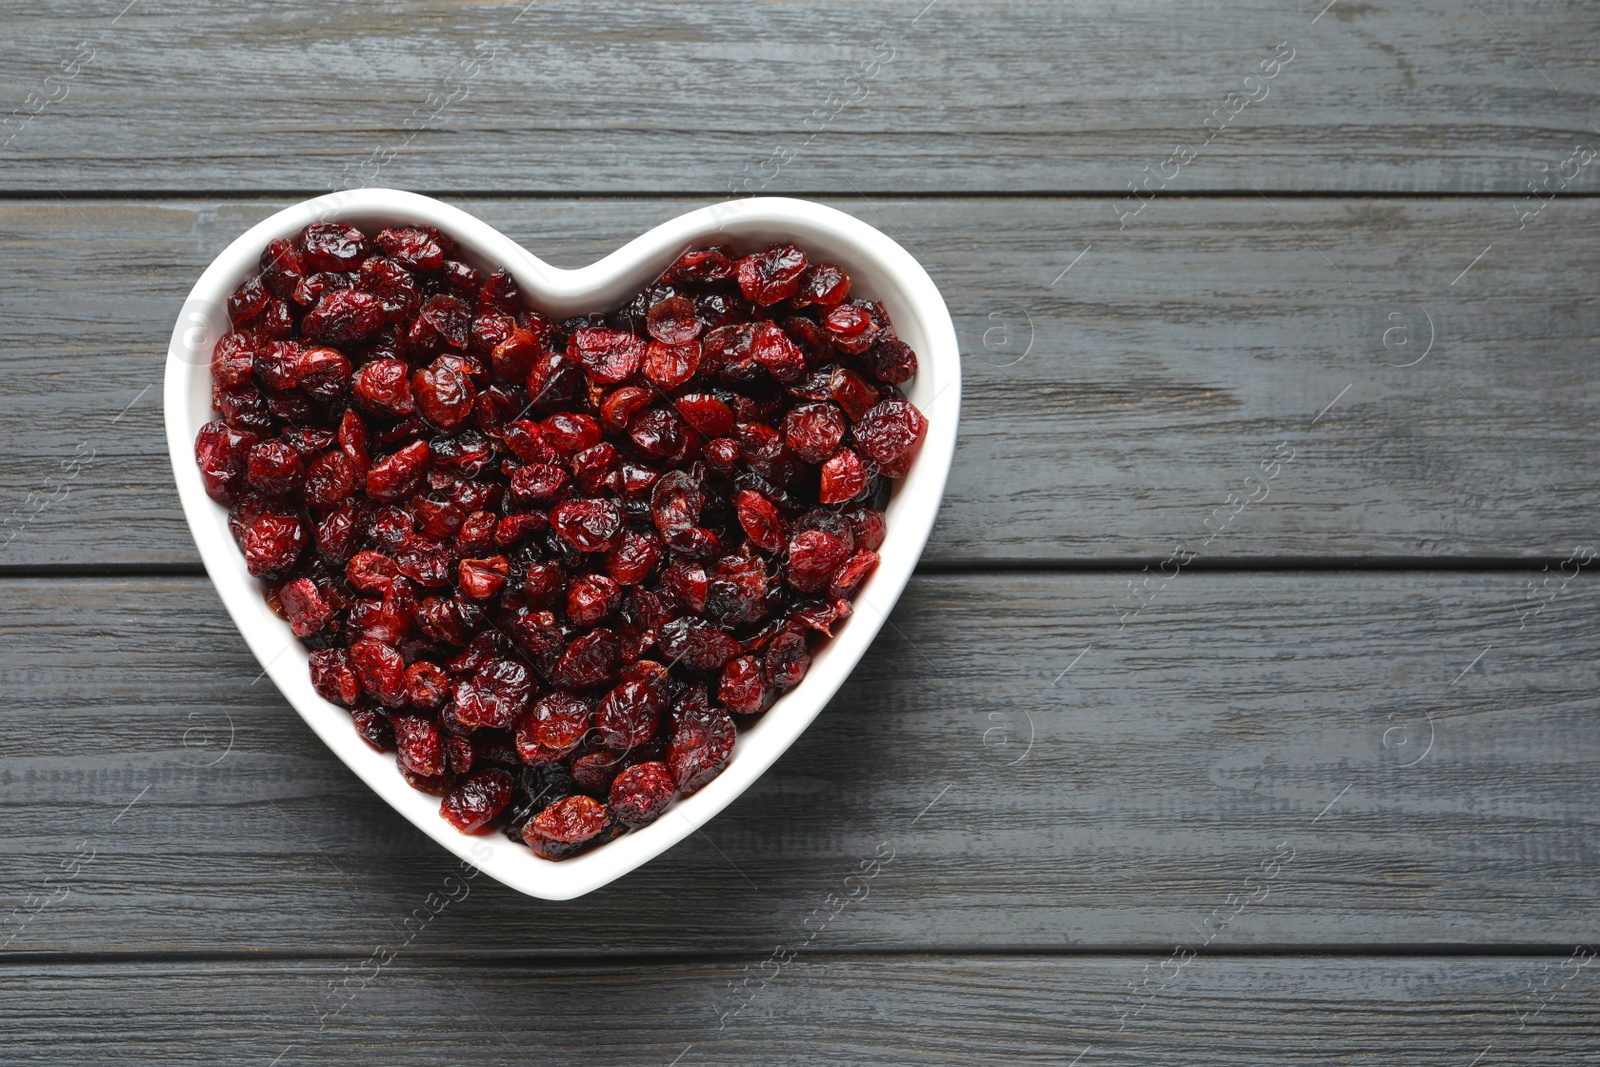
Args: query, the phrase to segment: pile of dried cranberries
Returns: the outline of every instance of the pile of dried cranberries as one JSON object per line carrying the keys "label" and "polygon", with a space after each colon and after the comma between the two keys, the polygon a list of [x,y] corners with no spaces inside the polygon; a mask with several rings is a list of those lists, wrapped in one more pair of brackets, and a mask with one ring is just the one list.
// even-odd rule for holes
{"label": "pile of dried cranberries", "polygon": [[358,733],[377,750],[393,749],[411,786],[442,798],[441,815],[465,833],[496,826],[555,860],[657,819],[675,796],[699,790],[727,764],[737,729],[806,676],[812,648],[850,613],[850,596],[878,563],[888,479],[904,477],[926,433],[926,420],[898,391],[918,365],[877,302],[849,301],[850,277],[786,244],[737,258],[720,246],[689,251],[618,312],[556,322],[527,305],[507,272],[484,273],[460,260],[453,240],[433,228],[397,227],[371,235],[344,224],[318,223],[263,250],[260,274],[242,283],[227,304],[232,326],[212,355],[213,405],[223,416],[201,428],[195,450],[208,494],[223,505],[250,572],[267,582],[269,602],[308,647],[315,690],[350,711]]}

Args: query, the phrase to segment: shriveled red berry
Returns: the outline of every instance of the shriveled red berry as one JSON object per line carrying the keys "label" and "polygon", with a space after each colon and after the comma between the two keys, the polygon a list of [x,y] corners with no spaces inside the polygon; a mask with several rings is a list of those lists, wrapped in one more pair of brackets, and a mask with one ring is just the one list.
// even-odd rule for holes
{"label": "shriveled red berry", "polygon": [[833,597],[847,597],[853,594],[858,586],[875,570],[879,562],[879,557],[876,552],[867,551],[857,553],[851,557],[836,570],[831,577],[828,589],[829,595]]}
{"label": "shriveled red berry", "polygon": [[795,295],[799,287],[799,279],[808,264],[804,253],[794,245],[778,244],[761,251],[741,258],[737,265],[737,279],[743,295],[757,305],[767,307]]}
{"label": "shriveled red berry", "polygon": [[663,653],[674,662],[680,662],[695,670],[716,671],[740,652],[739,642],[730,635],[699,619],[686,616],[672,620],[661,628],[659,642]]}
{"label": "shriveled red berry", "polygon": [[313,651],[310,655],[310,674],[313,687],[319,695],[333,703],[346,707],[354,706],[359,699],[362,691],[358,676],[351,663],[349,653],[344,648],[326,648]]}
{"label": "shriveled red berry", "polygon": [[420,660],[407,667],[405,677],[407,699],[410,706],[430,710],[439,710],[451,697],[453,688],[448,674],[436,664]]}
{"label": "shriveled red berry", "polygon": [[603,621],[620,606],[622,599],[622,588],[616,580],[606,575],[588,574],[576,578],[569,587],[567,597],[567,616],[576,626],[593,627]]}
{"label": "shriveled red berry", "polygon": [[488,826],[510,803],[513,793],[513,781],[510,774],[500,769],[492,768],[473,775],[458,782],[445,797],[441,805],[441,815],[463,833],[476,833]]}
{"label": "shriveled red berry", "polygon": [[395,735],[399,763],[404,768],[421,777],[435,777],[443,774],[446,769],[444,746],[438,727],[432,719],[410,713],[396,713],[389,716]]}
{"label": "shriveled red berry", "polygon": [[842,302],[848,294],[850,286],[850,278],[839,266],[820,262],[810,267],[801,275],[793,303],[797,308],[817,305],[832,307]]}
{"label": "shriveled red berry", "polygon": [[643,362],[643,376],[660,390],[669,391],[676,389],[693,377],[701,363],[702,349],[698,340],[688,343],[671,345],[655,342],[648,345]]}
{"label": "shriveled red berry", "polygon": [[286,617],[296,637],[307,637],[320,631],[333,617],[334,611],[310,578],[302,577],[284,584],[277,592]]}
{"label": "shriveled red berry", "polygon": [[795,454],[808,463],[823,463],[839,445],[847,428],[845,414],[836,404],[824,402],[802,404],[790,410],[785,418],[783,427],[786,444]]}
{"label": "shriveled red berry", "polygon": [[868,349],[877,336],[877,327],[868,308],[860,303],[845,303],[831,309],[824,317],[823,324],[831,342],[839,351],[851,354],[860,354]]}
{"label": "shriveled red berry", "polygon": [[655,821],[666,809],[675,795],[676,789],[671,773],[664,763],[653,761],[638,764],[621,772],[610,784],[608,798],[611,809],[618,821],[630,828],[636,829]]}
{"label": "shriveled red berry", "polygon": [[606,683],[615,678],[621,665],[621,642],[613,631],[603,627],[596,629],[572,642],[560,656],[551,673],[551,680],[563,688],[577,690],[589,689]]}
{"label": "shriveled red berry", "polygon": [[302,335],[311,341],[343,350],[356,346],[370,339],[382,328],[385,318],[384,310],[377,297],[361,290],[348,289],[327,292],[306,315],[301,324]]}
{"label": "shriveled red berry", "polygon": [[588,704],[570,693],[554,691],[539,699],[516,723],[516,747],[521,760],[530,764],[551,763],[573,750],[589,731],[593,714]]}
{"label": "shriveled red berry", "polygon": [[822,465],[819,487],[819,501],[824,504],[840,504],[856,499],[866,488],[870,476],[865,463],[858,454],[849,449],[839,449]]}
{"label": "shriveled red berry", "polygon": [[675,402],[676,409],[685,422],[697,432],[708,438],[722,437],[732,431],[735,417],[726,403],[711,394],[695,393],[678,398]]}
{"label": "shriveled red berry", "polygon": [[561,502],[550,512],[550,522],[560,536],[581,552],[602,552],[614,547],[621,539],[623,527],[623,516],[615,504],[605,499],[578,499]]}
{"label": "shriveled red berry", "polygon": [[575,453],[594,446],[601,441],[602,431],[596,420],[586,414],[558,413],[545,418],[539,425],[543,438],[548,444],[562,452]]}
{"label": "shriveled red berry", "polygon": [[231,504],[245,485],[249,453],[259,440],[256,434],[246,430],[236,429],[219,419],[203,426],[196,438],[195,453],[207,494],[220,503]]}
{"label": "shriveled red berry", "polygon": [[735,658],[723,667],[718,687],[718,700],[731,711],[737,714],[753,714],[765,708],[766,685],[760,661],[753,655],[745,655]]}
{"label": "shriveled red berry", "polygon": [[396,359],[376,359],[362,366],[353,375],[352,392],[356,402],[374,413],[390,417],[406,416],[415,410],[415,402],[409,381],[409,369],[403,361]]}
{"label": "shriveled red berry", "polygon": [[279,496],[292,494],[301,487],[304,477],[304,466],[299,453],[284,442],[275,440],[262,442],[252,447],[249,453],[246,471],[246,480],[249,485],[264,492]]}
{"label": "shriveled red berry", "polygon": [[406,699],[405,666],[402,656],[392,647],[374,639],[361,639],[350,646],[350,656],[363,690],[385,705],[393,707],[402,706]]}
{"label": "shriveled red berry", "polygon": [[879,403],[858,420],[854,428],[854,435],[858,451],[882,473],[891,478],[905,477],[928,431],[926,418],[911,404],[905,400],[891,399]]}
{"label": "shriveled red berry", "polygon": [[662,708],[662,700],[656,687],[644,681],[624,681],[613,688],[600,701],[595,711],[594,724],[603,744],[621,750],[626,750],[645,743],[655,734]]}
{"label": "shriveled red berry", "polygon": [[384,254],[410,270],[432,271],[441,267],[444,260],[444,248],[435,235],[418,228],[392,228],[381,231],[375,239],[375,244]]}
{"label": "shriveled red berry", "polygon": [[523,830],[523,840],[535,853],[546,859],[561,859],[573,853],[579,846],[600,834],[610,820],[610,814],[605,805],[590,797],[579,794],[561,799],[548,806],[526,824]]}
{"label": "shriveled red berry", "polygon": [[346,271],[356,269],[369,253],[369,245],[366,235],[356,227],[332,222],[311,223],[302,231],[299,240],[306,266],[313,271]]}
{"label": "shriveled red berry", "polygon": [[415,441],[389,456],[373,464],[367,475],[366,491],[374,500],[391,501],[413,493],[421,483],[429,461],[430,453],[428,444],[423,441]]}
{"label": "shriveled red berry", "polygon": [[266,577],[286,571],[296,562],[308,541],[307,530],[298,517],[267,511],[262,513],[247,527],[244,539],[243,552],[249,572],[255,577]]}
{"label": "shriveled red berry", "polygon": [[725,712],[716,708],[689,709],[679,716],[668,746],[666,763],[680,792],[687,795],[697,791],[722,772],[731,754],[736,735],[734,724]]}
{"label": "shriveled red berry", "polygon": [[471,678],[457,683],[454,692],[457,719],[465,726],[498,729],[509,729],[526,708],[533,692],[533,678],[527,667],[511,659],[494,659],[477,669]]}
{"label": "shriveled red berry", "polygon": [[686,252],[663,273],[662,280],[670,284],[682,284],[699,285],[732,279],[736,265],[723,249],[714,247]]}
{"label": "shriveled red berry", "polygon": [[697,317],[693,301],[683,296],[670,296],[652,305],[647,314],[647,329],[651,337],[658,342],[669,345],[686,344],[698,337],[702,329],[702,325]]}
{"label": "shriveled red berry", "polygon": [[414,373],[411,380],[411,389],[419,413],[436,427],[448,433],[462,425],[472,413],[476,391],[461,360],[451,356],[441,356],[431,365]]}
{"label": "shriveled red berry", "polygon": [[568,342],[568,356],[572,361],[581,365],[591,381],[606,384],[617,384],[625,381],[639,371],[645,357],[646,343],[631,334],[602,328],[584,328],[574,332]]}
{"label": "shriveled red berry", "polygon": [[480,559],[462,559],[459,564],[459,583],[463,594],[474,600],[487,600],[495,596],[504,584],[510,572],[509,561],[504,555]]}
{"label": "shriveled red berry", "polygon": [[756,546],[769,553],[776,553],[784,550],[786,537],[785,524],[777,508],[757,491],[746,489],[739,492],[735,500],[738,521],[750,539]]}

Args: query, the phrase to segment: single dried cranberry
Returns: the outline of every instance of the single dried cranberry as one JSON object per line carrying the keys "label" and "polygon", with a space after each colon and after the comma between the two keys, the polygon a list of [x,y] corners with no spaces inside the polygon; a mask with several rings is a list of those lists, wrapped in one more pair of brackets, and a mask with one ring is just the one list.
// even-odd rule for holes
{"label": "single dried cranberry", "polygon": [[856,507],[844,510],[841,514],[851,526],[857,548],[864,551],[875,551],[882,545],[886,531],[885,517],[883,512],[871,507]]}
{"label": "single dried cranberry", "polygon": [[764,323],[755,332],[752,343],[752,352],[755,360],[779,383],[788,385],[800,381],[806,373],[806,362],[804,353],[784,331],[781,327],[774,323]]}
{"label": "single dried cranberry", "polygon": [[829,595],[837,598],[850,596],[864,579],[869,576],[879,563],[879,558],[876,552],[867,551],[854,554],[831,575],[828,589]]}
{"label": "single dried cranberry", "polygon": [[359,289],[328,291],[306,315],[301,324],[302,334],[309,340],[340,349],[348,349],[369,340],[382,328],[385,316],[383,308],[376,296]]}
{"label": "single dried cranberry", "polygon": [[506,729],[511,727],[527,706],[532,693],[533,679],[526,667],[514,660],[495,659],[480,667],[469,680],[457,683],[454,692],[457,719],[466,726]]}
{"label": "single dried cranberry", "polygon": [[429,461],[430,453],[428,444],[423,441],[415,441],[388,457],[373,464],[367,475],[366,491],[374,500],[389,501],[406,496],[415,491],[421,483]]}
{"label": "single dried cranberry", "polygon": [[609,804],[618,821],[630,828],[636,829],[655,821],[666,809],[675,795],[676,789],[671,773],[665,764],[655,761],[638,764],[623,771],[611,782],[608,795]]}
{"label": "single dried cranberry", "polygon": [[899,385],[913,378],[917,372],[918,362],[914,351],[902,341],[894,337],[884,337],[880,334],[878,341],[863,355],[861,362],[872,377],[887,384]]}
{"label": "single dried cranberry", "polygon": [[696,792],[721,772],[731,755],[736,733],[732,720],[720,708],[689,709],[679,716],[668,747],[666,763],[679,790],[686,795]]}
{"label": "single dried cranberry", "polygon": [[352,385],[352,393],[357,403],[375,413],[392,417],[404,416],[415,410],[415,403],[409,380],[409,369],[403,361],[392,359],[378,359],[365,364],[355,372]]}
{"label": "single dried cranberry", "polygon": [[834,347],[847,354],[860,354],[868,349],[877,336],[877,328],[867,307],[858,303],[845,303],[833,308],[824,316],[823,324]]}
{"label": "single dried cranberry", "polygon": [[756,546],[769,553],[776,553],[783,550],[786,538],[785,525],[777,508],[757,491],[747,489],[739,492],[735,500],[738,521],[750,539]]}
{"label": "single dried cranberry", "polygon": [[739,259],[737,266],[737,279],[743,295],[759,306],[767,307],[795,295],[799,287],[799,278],[807,266],[807,256],[794,245],[779,244]]}
{"label": "single dried cranberry", "polygon": [[584,701],[569,693],[554,691],[541,698],[517,721],[516,742],[519,757],[526,763],[546,763],[555,761],[576,747],[590,729],[592,715],[589,706]]}
{"label": "single dried cranberry", "polygon": [[246,471],[246,479],[248,484],[269,494],[284,496],[298,491],[304,480],[304,466],[299,454],[283,441],[266,441],[253,446],[249,453]]}
{"label": "single dried cranberry", "polygon": [[523,831],[523,839],[535,853],[546,859],[561,859],[573,853],[579,846],[600,834],[610,820],[610,814],[605,805],[588,796],[578,795],[561,799],[550,805],[528,822]]}
{"label": "single dried cranberry", "polygon": [[671,345],[655,342],[648,345],[643,362],[643,376],[660,390],[669,391],[676,389],[692,378],[700,366],[702,349],[698,340],[690,343]]}
{"label": "single dried cranberry", "polygon": [[447,433],[452,432],[471,416],[476,391],[460,359],[450,356],[441,356],[429,367],[416,371],[411,378],[411,390],[420,413],[431,423]]}
{"label": "single dried cranberry", "polygon": [[623,516],[614,503],[605,499],[578,499],[561,502],[550,512],[550,520],[557,533],[580,552],[600,552],[608,550],[620,542],[623,526]]}
{"label": "single dried cranberry", "polygon": [[577,690],[593,688],[606,683],[616,676],[621,664],[621,643],[616,634],[607,628],[598,628],[572,642],[559,658],[552,671],[552,682],[563,688]]}
{"label": "single dried cranberry", "polygon": [[[363,689],[384,705],[393,707],[403,705],[406,699],[405,668],[403,659],[395,649],[377,640],[363,638],[350,645],[350,657]],[[438,773],[419,771],[417,773]]]}
{"label": "single dried cranberry", "polygon": [[307,543],[307,532],[304,525],[297,517],[268,511],[261,514],[246,529],[243,551],[249,573],[257,577],[268,577],[286,571],[296,562]]}
{"label": "single dried cranberry", "polygon": [[318,632],[332,619],[334,612],[310,578],[302,577],[284,584],[278,591],[278,596],[295,637],[305,638]]}
{"label": "single dried cranberry", "polygon": [[844,413],[837,405],[825,402],[802,404],[790,410],[785,418],[783,429],[786,443],[795,454],[808,463],[822,463],[832,454],[842,440],[847,427]]}
{"label": "single dried cranberry", "polygon": [[342,648],[327,648],[314,651],[310,654],[310,674],[313,687],[319,695],[333,703],[346,707],[354,707],[361,694],[361,686],[356,672],[351,664],[348,652]]}
{"label": "single dried cranberry", "polygon": [[437,726],[432,719],[410,713],[394,713],[389,717],[395,733],[399,764],[404,768],[421,777],[434,777],[442,775],[446,771],[445,754],[442,739]]}
{"label": "single dried cranberry", "polygon": [[458,298],[447,294],[442,294],[429,297],[424,301],[407,334],[407,341],[427,352],[443,346],[458,350],[467,349],[470,338],[471,314],[466,304]]}
{"label": "single dried cranberry", "polygon": [[463,595],[475,600],[486,600],[495,596],[504,584],[510,572],[510,563],[504,555],[481,559],[462,559],[459,564],[459,583]]}
{"label": "single dried cranberry", "polygon": [[408,666],[405,676],[407,699],[411,706],[429,710],[439,710],[451,697],[453,688],[448,674],[436,664],[420,660]]}
{"label": "single dried cranberry", "polygon": [[720,437],[730,433],[734,424],[733,413],[725,403],[707,392],[684,395],[675,401],[675,407],[686,423],[697,432],[708,438]]}
{"label": "single dried cranberry", "polygon": [[858,498],[867,488],[869,473],[865,463],[858,454],[848,449],[838,449],[822,466],[819,487],[819,502],[826,504],[844,503]]}
{"label": "single dried cranberry", "polygon": [[650,534],[630,530],[624,533],[621,541],[604,555],[603,564],[607,573],[614,581],[623,585],[635,585],[645,580],[654,570],[661,558],[662,547],[658,539]]}
{"label": "single dried cranberry", "polygon": [[736,714],[753,714],[765,708],[766,690],[761,663],[755,656],[745,655],[736,658],[724,666],[718,686],[718,699],[723,705]]}
{"label": "single dried cranberry", "polygon": [[672,296],[653,304],[647,315],[647,329],[653,339],[665,345],[675,345],[686,344],[699,336],[702,326],[697,317],[693,301],[683,296]]}
{"label": "single dried cranberry", "polygon": [[662,406],[648,410],[635,417],[630,424],[628,434],[635,447],[648,458],[655,460],[665,460],[678,452],[683,443],[682,422],[675,414]]}
{"label": "single dried cranberry", "polygon": [[264,285],[276,297],[287,300],[306,273],[306,267],[300,251],[287,239],[273,239],[264,249],[260,258],[261,278]]}
{"label": "single dried cranberry", "polygon": [[390,228],[380,232],[375,239],[376,246],[386,255],[410,270],[430,271],[439,269],[443,264],[445,251],[437,235],[425,230],[416,228]]}
{"label": "single dried cranberry", "polygon": [[313,271],[343,271],[355,269],[368,254],[369,247],[366,235],[356,227],[330,222],[318,222],[307,226],[302,232],[298,242],[302,250],[305,264]]}
{"label": "single dried cranberry", "polygon": [[833,264],[819,263],[808,268],[801,276],[793,302],[796,307],[819,305],[827,307],[835,306],[842,302],[848,294],[851,280],[842,269]]}
{"label": "single dried cranberry", "polygon": [[763,662],[763,673],[768,684],[780,690],[786,690],[800,683],[809,669],[810,657],[806,640],[802,632],[786,629],[773,638],[767,645]]}
{"label": "single dried cranberry", "polygon": [[696,285],[728,280],[734,276],[735,264],[721,247],[687,251],[663,273],[662,280],[670,284],[687,284]]}
{"label": "single dried cranberry", "polygon": [[457,783],[445,797],[441,805],[441,815],[463,833],[476,833],[488,826],[510,803],[513,791],[513,781],[510,774],[503,770],[491,768],[471,776]]}
{"label": "single dried cranberry", "polygon": [[568,341],[568,358],[583,367],[591,381],[604,384],[619,384],[640,370],[645,355],[646,343],[628,333],[600,328],[583,328],[574,332]]}
{"label": "single dried cranberry", "polygon": [[[369,709],[359,709],[352,712],[352,720],[358,734],[364,742],[376,751],[387,752],[395,749],[395,738],[391,724],[386,715],[380,711]],[[402,774],[407,773],[402,768]]]}
{"label": "single dried cranberry", "polygon": [[902,478],[907,473],[926,435],[927,420],[913,405],[903,400],[891,399],[879,403],[856,422],[854,433],[857,449],[878,471],[891,478]]}
{"label": "single dried cranberry", "polygon": [[593,627],[606,619],[621,605],[622,589],[617,581],[607,575],[589,574],[576,578],[568,589],[567,600],[567,616],[576,626]]}
{"label": "single dried cranberry", "polygon": [[706,671],[718,670],[740,652],[738,640],[699,619],[685,616],[673,620],[662,627],[659,638],[662,652],[674,662],[680,662],[692,669]]}
{"label": "single dried cranberry", "polygon": [[639,681],[624,681],[609,691],[596,708],[594,723],[603,744],[618,749],[626,750],[646,742],[655,734],[662,708],[661,697],[656,688],[648,683]]}
{"label": "single dried cranberry", "polygon": [[256,434],[231,427],[218,419],[203,426],[196,438],[195,453],[207,494],[220,503],[231,504],[245,487],[248,459],[251,451],[259,439]]}
{"label": "single dried cranberry", "polygon": [[559,413],[548,417],[539,424],[544,440],[553,447],[563,452],[574,453],[591,447],[600,442],[602,434],[599,424],[590,416],[581,414]]}

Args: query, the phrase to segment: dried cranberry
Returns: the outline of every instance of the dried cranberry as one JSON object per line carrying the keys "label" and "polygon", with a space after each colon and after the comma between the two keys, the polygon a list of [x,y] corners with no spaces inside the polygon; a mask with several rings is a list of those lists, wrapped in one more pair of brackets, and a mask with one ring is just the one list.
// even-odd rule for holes
{"label": "dried cranberry", "polygon": [[527,668],[514,660],[496,659],[480,667],[469,680],[458,682],[454,691],[457,719],[466,726],[509,729],[526,707],[533,691],[533,679]]}
{"label": "dried cranberry", "polygon": [[740,288],[745,297],[760,306],[767,307],[795,295],[799,287],[799,279],[807,265],[807,256],[794,245],[779,244],[739,259],[737,266],[737,277]]}
{"label": "dried cranberry", "polygon": [[610,785],[608,798],[611,809],[618,820],[629,828],[637,829],[654,821],[666,810],[676,792],[673,778],[666,765],[660,762],[645,762],[628,768],[617,775]]}
{"label": "dried cranberry", "polygon": [[891,478],[904,478],[926,435],[927,421],[917,409],[907,401],[891,399],[878,404],[859,419],[853,431],[858,450],[878,471]]}
{"label": "dried cranberry", "polygon": [[577,847],[602,833],[611,818],[605,805],[587,796],[577,795],[556,801],[530,820],[523,831],[523,839],[535,853],[546,859],[562,859],[576,851]]}
{"label": "dried cranberry", "polygon": [[493,821],[510,803],[513,791],[511,774],[499,769],[487,769],[458,782],[445,797],[441,805],[441,815],[463,833],[476,833]]}
{"label": "dried cranberry", "polygon": [[675,729],[669,742],[666,763],[679,790],[686,795],[697,791],[720,773],[731,755],[736,733],[732,720],[720,708],[691,709],[678,716]]}

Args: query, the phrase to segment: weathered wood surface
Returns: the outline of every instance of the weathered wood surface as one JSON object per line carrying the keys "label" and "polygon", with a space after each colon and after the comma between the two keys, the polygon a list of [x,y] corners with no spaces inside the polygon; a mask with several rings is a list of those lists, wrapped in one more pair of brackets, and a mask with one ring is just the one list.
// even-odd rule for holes
{"label": "weathered wood surface", "polygon": [[[1595,938],[1595,803],[1600,791],[1593,642],[1600,588],[1583,572],[1518,629],[1527,575],[1397,573],[1181,574],[1121,630],[1111,603],[1125,591],[1117,574],[928,575],[915,580],[881,637],[828,710],[777,765],[706,830],[625,879],[572,903],[535,902],[484,880],[467,904],[431,927],[421,948],[480,956],[766,951],[832,895],[845,896],[865,861],[893,852],[863,899],[815,941],[815,948],[915,951],[1165,949],[1203,928],[1225,949],[1554,945]],[[0,801],[7,813],[0,901],[67,892],[35,916],[10,919],[9,952],[211,951],[356,952],[432,893],[456,864],[343,769],[270,687],[202,578],[48,579],[0,581]],[[80,846],[95,853],[75,879],[62,876]],[[1259,890],[1268,894],[1227,923],[1234,901]],[[1293,856],[1265,883],[1261,873],[1279,851]]]}
{"label": "weathered wood surface", "polygon": [[[1592,1063],[1600,1048],[1596,970],[1584,947],[1577,956],[1353,959],[1195,957],[1180,968],[1166,957],[798,957],[781,968],[758,959],[547,966],[419,959],[407,951],[375,972],[366,954],[352,960],[19,965],[0,971],[0,1030],[12,1065],[93,1062],[188,1064],[242,1063],[547,1064],[910,1064],[1117,1064],[1250,1065],[1388,1063],[1431,1065]],[[1170,980],[1152,979],[1143,1002],[1130,993],[1147,969]],[[377,945],[392,949],[405,939],[401,932],[377,934]]]}
{"label": "weathered wood surface", "polygon": [[[492,3],[201,3],[29,0],[8,5],[0,100],[16,111],[0,161],[0,188],[17,191],[298,189],[319,192],[352,182],[444,191],[725,193],[734,182],[764,192],[1115,192],[1164,169],[1172,190],[1469,191],[1520,197],[1587,140],[1600,113],[1600,11],[1578,0],[1541,4],[1428,2],[1400,4],[1204,0],[1173,10],[1103,1],[1011,3],[912,0],[870,7],[822,2]],[[1282,41],[1289,64],[1264,84],[1252,80]],[[1595,192],[1600,179],[1590,166],[1566,188]],[[1161,166],[1181,143],[1194,148],[1192,163]]]}
{"label": "weathered wood surface", "polygon": [[[1504,200],[1269,202],[1255,199],[1157,201],[1120,233],[1106,201],[853,199],[835,202],[907,243],[939,280],[963,336],[965,397],[961,436],[946,502],[925,559],[940,565],[1004,562],[1159,563],[1186,537],[1203,565],[1219,560],[1560,559],[1596,529],[1584,516],[1600,499],[1600,471],[1593,462],[1600,383],[1593,354],[1600,309],[1593,299],[1600,203],[1556,201],[1522,231]],[[0,567],[192,564],[197,559],[174,494],[160,419],[160,377],[173,318],[193,279],[224,245],[283,201],[0,203],[0,251],[28,268],[0,273],[7,334],[0,344],[0,538]],[[695,202],[642,200],[473,200],[465,205],[561,266],[585,263]],[[1224,524],[1229,493],[1259,495],[1246,481],[1286,441],[1296,454],[1261,500]],[[62,463],[91,452],[76,478],[62,482]]]}

